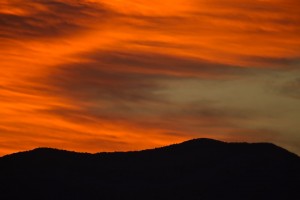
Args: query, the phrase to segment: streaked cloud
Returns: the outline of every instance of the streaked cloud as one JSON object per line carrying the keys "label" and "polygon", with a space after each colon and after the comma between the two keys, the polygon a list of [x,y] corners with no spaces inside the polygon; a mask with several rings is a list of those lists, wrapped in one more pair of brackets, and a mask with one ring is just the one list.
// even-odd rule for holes
{"label": "streaked cloud", "polygon": [[0,109],[0,128],[1,154],[43,146],[90,152],[140,149],[154,147],[197,137],[209,137],[231,141],[265,141],[274,142],[296,152],[300,152],[299,126],[297,121],[300,111],[299,93],[300,57],[300,3],[296,0],[241,0],[167,0],[163,1],[129,0],[27,0],[2,0],[0,4]]}
{"label": "streaked cloud", "polygon": [[56,38],[68,34],[68,35],[73,34],[83,29],[93,28],[89,27],[89,23],[93,22],[96,17],[99,21],[110,15],[110,11],[101,4],[94,4],[83,1],[69,1],[49,0],[51,1],[43,0],[30,0],[26,1],[16,0],[5,0],[1,4],[0,16],[1,38],[24,39],[30,39],[35,40],[41,38]]}

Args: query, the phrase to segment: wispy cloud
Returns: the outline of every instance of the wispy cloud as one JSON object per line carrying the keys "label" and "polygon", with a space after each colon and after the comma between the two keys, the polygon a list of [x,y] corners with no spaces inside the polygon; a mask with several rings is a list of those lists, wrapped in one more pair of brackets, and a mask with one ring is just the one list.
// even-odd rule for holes
{"label": "wispy cloud", "polygon": [[297,134],[300,130],[297,120],[300,112],[299,91],[300,4],[298,0],[241,0],[164,0],[129,0],[125,1],[115,0],[108,1],[100,0],[2,0],[0,4],[0,109],[0,139],[2,143],[0,154],[42,146],[48,146],[82,151],[123,150],[148,148],[171,143],[194,137],[208,137],[227,140],[267,141],[275,142],[298,152],[300,140]]}
{"label": "wispy cloud", "polygon": [[83,1],[66,1],[52,0],[48,1],[40,0],[29,0],[27,1],[13,0],[11,1],[5,1],[1,3],[0,18],[1,19],[0,24],[1,30],[0,34],[1,38],[22,40],[23,39],[28,39],[37,40],[40,38],[56,38],[61,36],[73,34],[78,31],[90,28],[89,25],[96,17],[99,24],[101,17],[103,20],[110,15],[110,11],[101,4],[94,4]]}

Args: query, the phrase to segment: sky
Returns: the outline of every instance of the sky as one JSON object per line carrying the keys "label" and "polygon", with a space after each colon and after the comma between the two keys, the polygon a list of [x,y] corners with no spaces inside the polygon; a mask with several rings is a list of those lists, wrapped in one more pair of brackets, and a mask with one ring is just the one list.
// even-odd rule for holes
{"label": "sky", "polygon": [[300,0],[108,0],[0,0],[0,155],[42,147],[49,147],[83,152],[124,151],[147,149],[180,142],[194,138],[210,138],[231,142],[272,142],[300,155]]}

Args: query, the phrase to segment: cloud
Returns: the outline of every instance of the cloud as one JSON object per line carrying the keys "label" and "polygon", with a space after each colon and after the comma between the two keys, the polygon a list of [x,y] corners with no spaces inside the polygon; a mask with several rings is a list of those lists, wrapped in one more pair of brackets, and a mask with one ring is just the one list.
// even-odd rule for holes
{"label": "cloud", "polygon": [[56,38],[61,36],[68,35],[81,30],[89,29],[89,23],[93,22],[97,17],[97,22],[106,20],[104,19],[110,15],[109,10],[101,4],[97,3],[98,4],[89,3],[85,1],[77,1],[73,0],[69,1],[53,0],[29,0],[27,1],[13,0],[2,3],[4,8],[0,10],[0,38],[25,39],[37,40],[39,38]]}
{"label": "cloud", "polygon": [[282,69],[283,71],[287,70],[286,71],[295,69],[299,68],[300,58],[298,57],[272,57],[254,56],[244,56],[243,59],[245,61],[255,63],[260,66],[266,68],[270,67],[271,68],[278,69]]}
{"label": "cloud", "polygon": [[212,137],[218,139],[232,140],[236,139],[249,141],[262,140],[281,142],[295,139],[298,145],[299,101],[298,89],[300,17],[298,0],[274,0],[270,1],[236,0],[129,0],[125,1],[113,0],[2,0],[0,4],[0,67],[1,71],[0,86],[0,115],[5,117],[0,118],[0,140],[10,144],[12,150],[46,146],[84,151],[140,149],[163,145],[195,137]]}
{"label": "cloud", "polygon": [[[253,69],[242,68],[238,66],[234,65],[229,65],[202,59],[185,56],[175,55],[171,55],[166,53],[149,51],[135,51],[126,50],[122,51],[97,51],[85,53],[81,56],[86,59],[90,60],[90,63],[86,64],[90,66],[93,65],[99,68],[105,68],[110,65],[110,71],[117,72],[115,71],[126,72],[153,75],[171,76],[184,77],[200,77],[205,78],[206,75],[213,75],[209,78],[213,78],[212,76],[220,77],[245,75],[251,73]],[[86,65],[83,62],[82,65]]]}
{"label": "cloud", "polygon": [[280,90],[281,93],[288,96],[293,98],[298,99],[300,100],[300,78],[295,78],[297,79],[291,80],[289,81],[282,86]]}
{"label": "cloud", "polygon": [[[68,119],[69,114],[76,119],[82,116],[89,115],[88,119],[93,118],[106,119],[115,119],[134,118],[137,116],[149,115],[153,117],[161,114],[161,106],[169,107],[168,105],[173,101],[161,92],[168,88],[168,83],[174,81],[182,81],[183,83],[189,80],[223,80],[238,79],[242,76],[248,76],[253,73],[256,73],[252,69],[226,65],[184,57],[178,57],[156,53],[148,52],[132,52],[128,51],[124,52],[120,51],[111,52],[95,51],[96,52],[85,53],[81,55],[82,59],[86,61],[70,63],[53,67],[47,74],[43,74],[43,78],[38,77],[30,80],[32,82],[40,82],[37,86],[29,86],[28,91],[43,93],[44,95],[55,96],[70,101],[87,112],[87,114],[58,107],[53,110],[56,114],[62,115]],[[212,110],[211,114],[215,113]]]}
{"label": "cloud", "polygon": [[143,75],[125,72],[115,72],[112,70],[106,70],[105,68],[109,66],[97,67],[103,63],[100,63],[93,65],[81,63],[81,64],[57,69],[53,74],[51,74],[47,81],[48,81],[47,85],[52,85],[63,95],[69,96],[75,98],[88,100],[89,99],[93,100],[97,98],[109,99],[129,101],[132,100],[137,101],[145,100],[151,97],[151,93],[153,89],[157,87],[148,75]]}

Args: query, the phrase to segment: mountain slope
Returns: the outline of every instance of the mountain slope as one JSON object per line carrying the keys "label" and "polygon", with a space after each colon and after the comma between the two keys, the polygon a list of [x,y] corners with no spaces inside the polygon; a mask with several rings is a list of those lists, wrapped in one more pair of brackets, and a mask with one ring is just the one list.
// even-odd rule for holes
{"label": "mountain slope", "polygon": [[299,199],[300,173],[300,157],[272,144],[266,143],[249,144],[245,143],[226,143],[209,139],[195,139],[183,143],[155,149],[136,152],[102,153],[95,154],[79,153],[65,151],[46,148],[41,148],[26,152],[17,153],[0,158],[0,199],[104,199],[194,199]]}

